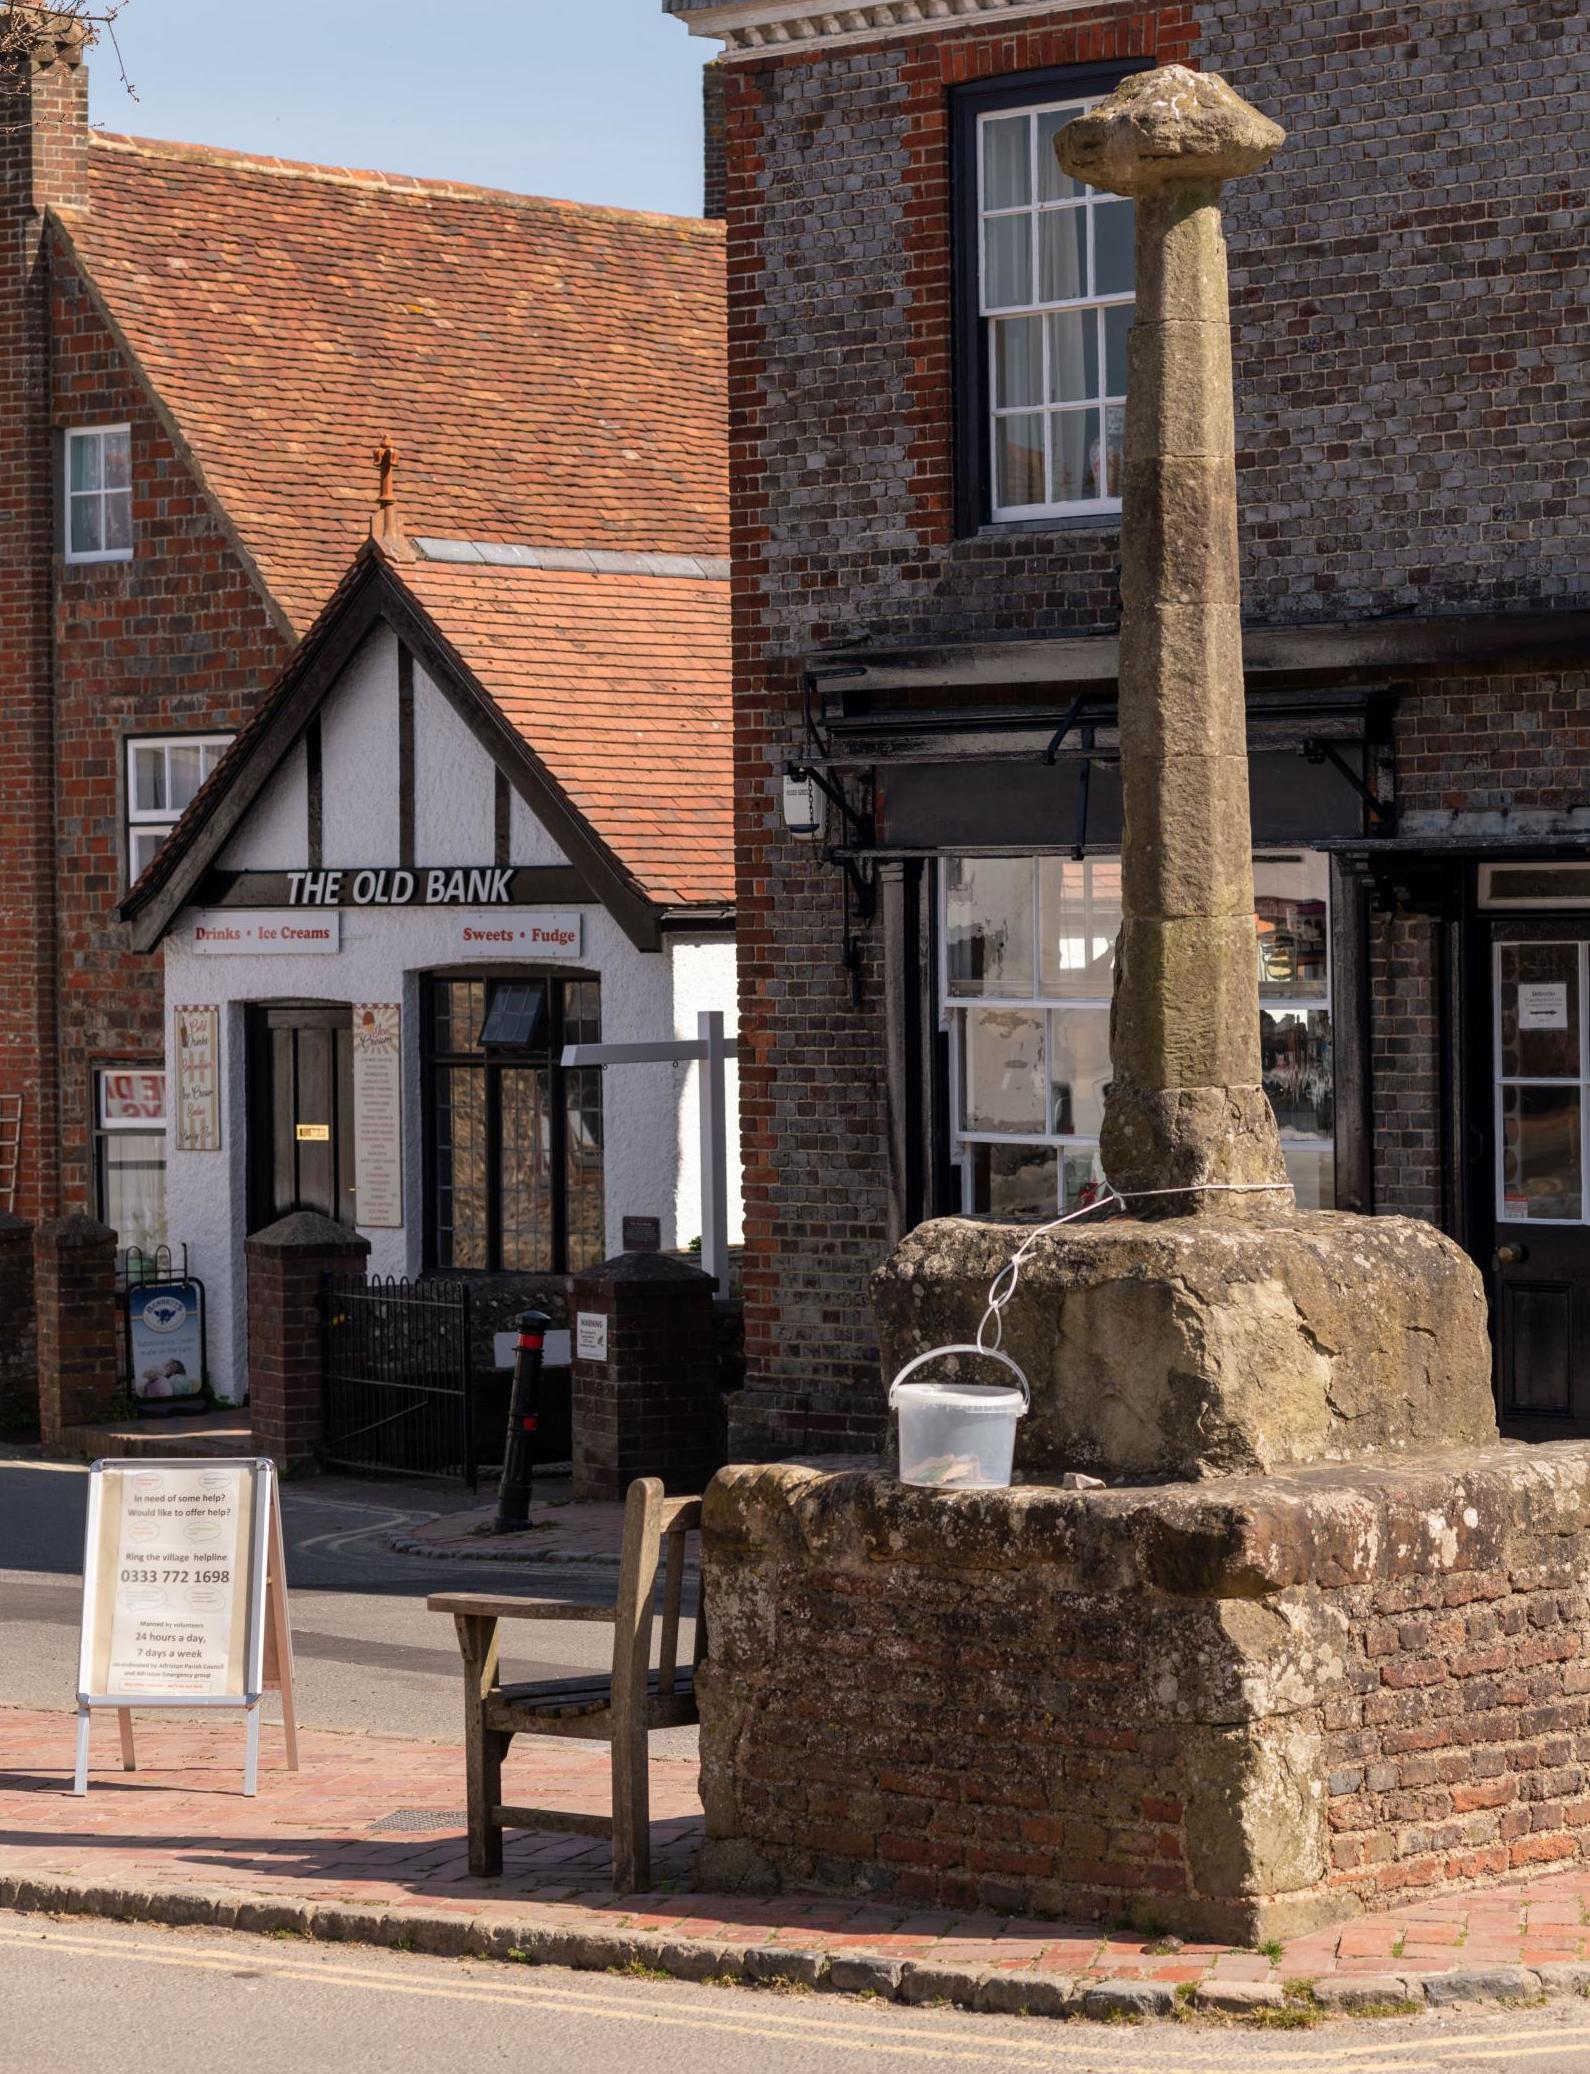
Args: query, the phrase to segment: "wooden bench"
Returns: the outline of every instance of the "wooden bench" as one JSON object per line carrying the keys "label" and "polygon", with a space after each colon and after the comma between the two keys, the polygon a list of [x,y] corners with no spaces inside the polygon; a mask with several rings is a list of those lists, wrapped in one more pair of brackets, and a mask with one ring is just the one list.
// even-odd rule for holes
{"label": "wooden bench", "polygon": [[[463,1659],[470,1871],[484,1877],[502,1872],[504,1828],[548,1828],[611,1838],[615,1889],[622,1894],[645,1891],[650,1885],[648,1738],[652,1730],[698,1722],[693,1670],[705,1653],[705,1612],[698,1611],[692,1664],[680,1667],[678,1645],[687,1535],[701,1525],[700,1497],[665,1498],[662,1481],[647,1477],[632,1484],[626,1498],[617,1598],[612,1606],[572,1605],[562,1601],[468,1593],[441,1593],[428,1598],[428,1609],[453,1615]],[[612,1814],[596,1815],[502,1804],[501,1765],[515,1733],[602,1740],[611,1744]],[[499,1623],[505,1619],[597,1621],[615,1625],[611,1672],[588,1677],[504,1685],[499,1672]],[[660,1624],[654,1607],[663,1544],[667,1546]],[[657,1670],[651,1670],[653,1626],[660,1626]]]}

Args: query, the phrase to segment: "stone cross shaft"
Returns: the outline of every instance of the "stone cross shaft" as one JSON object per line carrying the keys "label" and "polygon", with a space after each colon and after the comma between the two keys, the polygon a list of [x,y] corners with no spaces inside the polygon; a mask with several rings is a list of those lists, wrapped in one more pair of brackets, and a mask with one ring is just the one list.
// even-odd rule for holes
{"label": "stone cross shaft", "polygon": [[[1113,1083],[1106,1100],[1100,1156],[1111,1183],[1145,1216],[1290,1206],[1275,1116],[1263,1091],[1242,656],[1229,296],[1219,197],[1225,179],[1264,166],[1285,136],[1217,77],[1171,66],[1136,76],[1061,132],[1056,149],[1067,174],[1136,202],[1136,309],[1129,345],[1122,511],[1122,613],[1119,688],[1123,795],[1122,907],[1111,1021]],[[1147,1192],[1211,1184],[1280,1184],[1273,1192],[1150,1197]]]}

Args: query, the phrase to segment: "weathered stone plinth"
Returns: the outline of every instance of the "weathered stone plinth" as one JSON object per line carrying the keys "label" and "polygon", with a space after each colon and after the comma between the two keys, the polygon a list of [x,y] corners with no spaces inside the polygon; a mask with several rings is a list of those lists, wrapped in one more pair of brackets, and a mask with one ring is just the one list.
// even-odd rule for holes
{"label": "weathered stone plinth", "polygon": [[[1004,1347],[1022,1366],[1033,1388],[1033,1412],[1018,1428],[1017,1467],[1037,1471],[1082,1470],[1122,1477],[1192,1479],[1461,1444],[1486,1445],[1496,1440],[1484,1287],[1473,1261],[1433,1227],[1411,1219],[1247,1210],[1240,1216],[1064,1227],[1035,1242],[1004,1314]],[[1023,1241],[1019,1227],[945,1218],[910,1233],[872,1279],[886,1376],[934,1345],[970,1339],[993,1280]],[[961,1359],[922,1372],[925,1379],[999,1380],[991,1367]]]}
{"label": "weathered stone plinth", "polygon": [[1590,1604],[1590,1444],[1511,1445],[1273,1477],[1077,1493],[1042,1486],[964,1495],[916,1491],[867,1472],[832,1475],[785,1465],[726,1469],[707,1492],[703,1557],[712,1649],[698,1679],[707,1846],[698,1872],[703,1885],[888,1892],[933,1905],[1150,1920],[1196,1935],[1258,1942],[1354,1911],[1586,1854],[1590,1831]]}

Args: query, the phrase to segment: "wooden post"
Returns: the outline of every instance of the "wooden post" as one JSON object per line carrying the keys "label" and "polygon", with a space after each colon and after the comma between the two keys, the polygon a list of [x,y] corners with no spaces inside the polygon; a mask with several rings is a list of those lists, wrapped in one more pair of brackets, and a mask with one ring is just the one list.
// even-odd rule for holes
{"label": "wooden post", "polygon": [[471,1873],[478,1877],[499,1875],[503,1867],[503,1832],[496,1814],[502,1803],[501,1780],[502,1758],[507,1738],[485,1725],[485,1704],[496,1678],[499,1654],[499,1622],[493,1617],[455,1614],[455,1624],[463,1660],[465,1701],[465,1747],[468,1811],[468,1860]]}
{"label": "wooden post", "polygon": [[644,1477],[631,1486],[626,1502],[618,1598],[612,1696],[612,1835],[615,1891],[621,1894],[645,1892],[650,1884],[648,1689],[653,1606],[664,1492],[660,1479]]}

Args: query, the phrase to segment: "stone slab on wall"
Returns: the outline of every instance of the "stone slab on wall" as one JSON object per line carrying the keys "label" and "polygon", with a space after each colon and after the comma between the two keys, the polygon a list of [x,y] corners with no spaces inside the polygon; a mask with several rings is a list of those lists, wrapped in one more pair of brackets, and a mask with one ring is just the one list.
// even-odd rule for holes
{"label": "stone slab on wall", "polygon": [[1277,1477],[1076,1493],[1038,1486],[956,1495],[915,1491],[870,1473],[746,1466],[723,1471],[707,1492],[703,1547],[711,1653],[698,1677],[708,1841],[699,1871],[704,1884],[884,1893],[928,1905],[1153,1920],[1190,1933],[1257,1942],[1351,1912],[1587,1855],[1590,1836],[1589,1443],[1515,1445]]}

